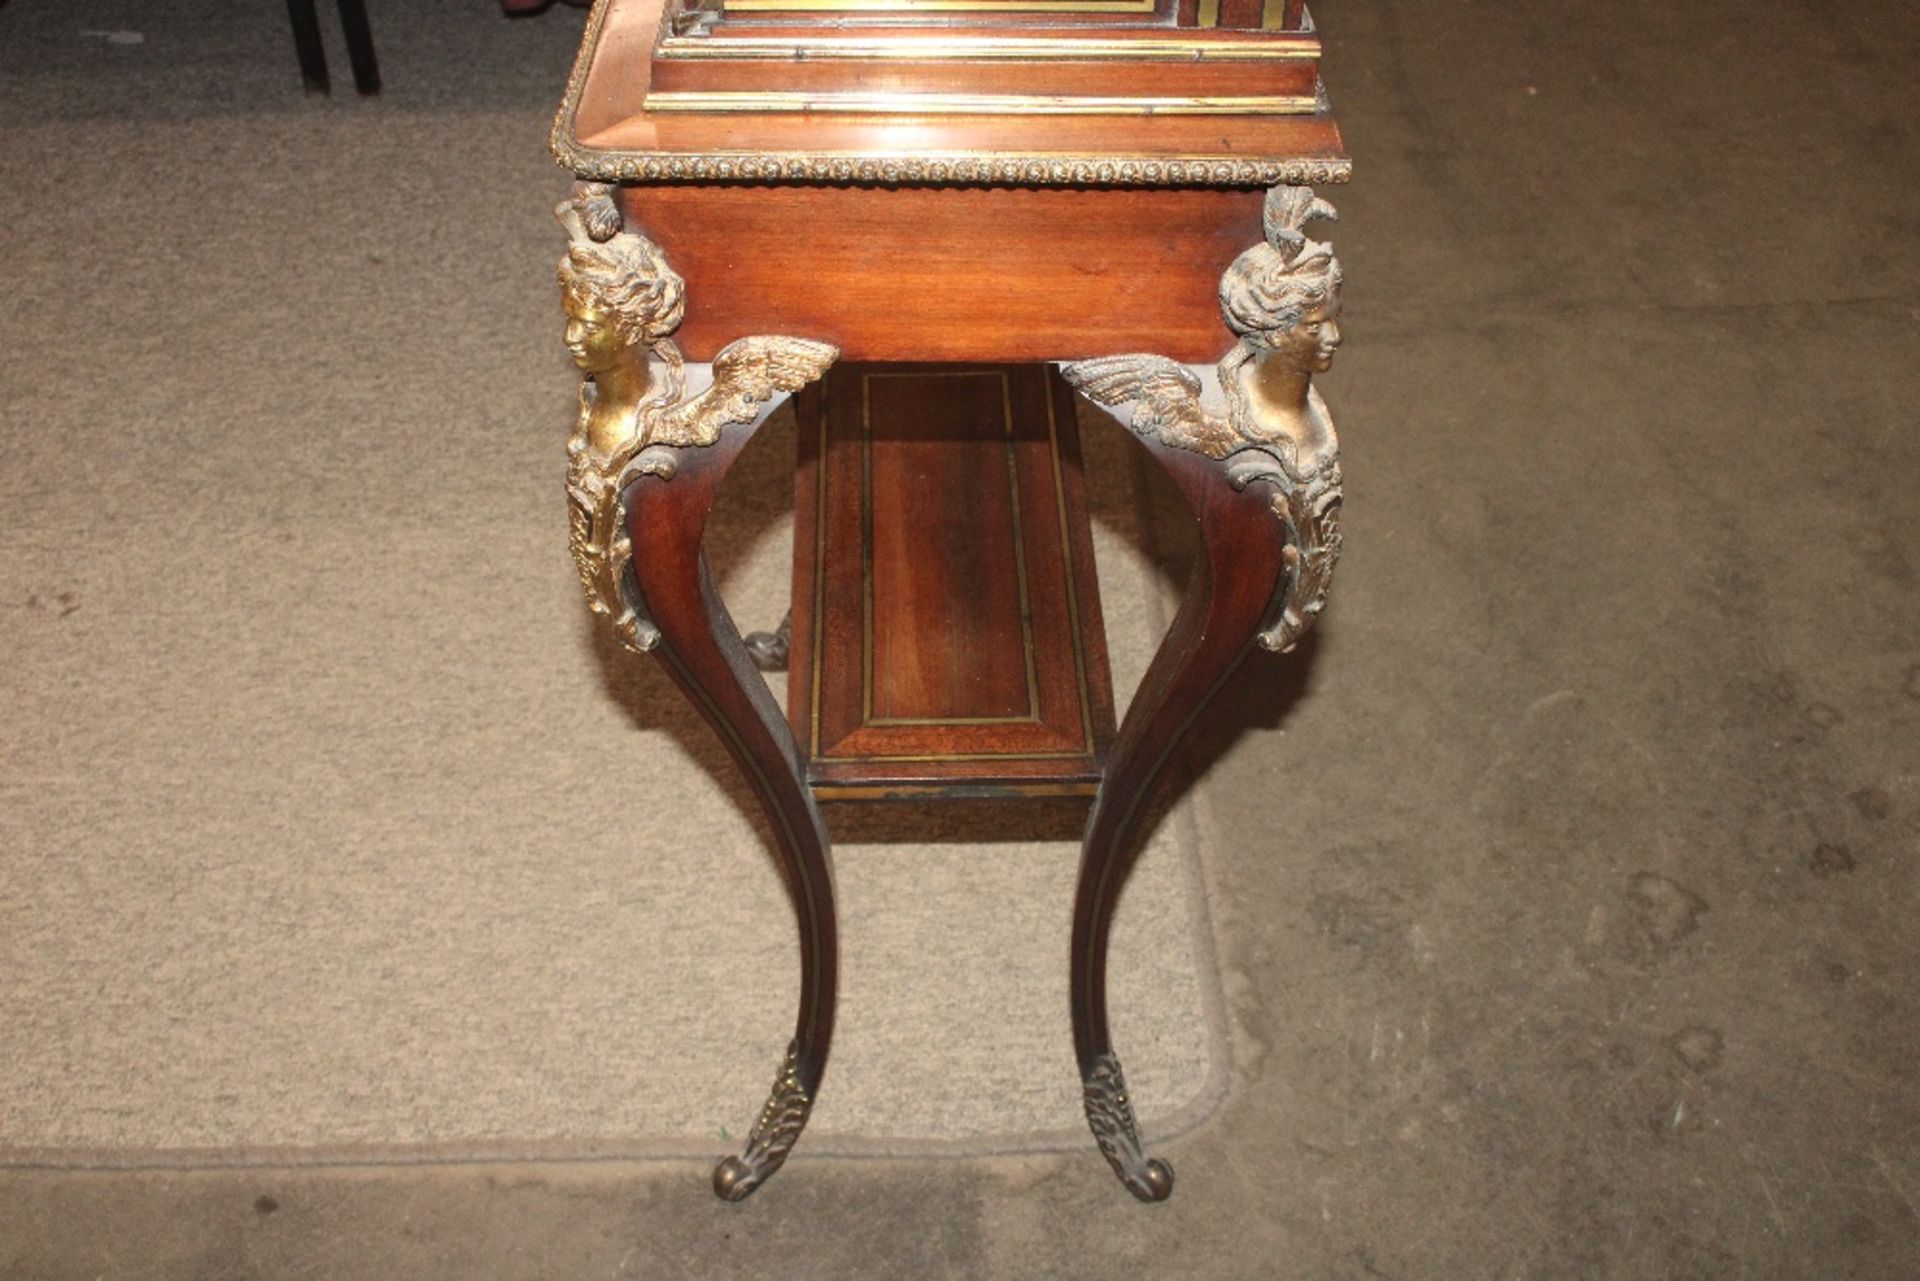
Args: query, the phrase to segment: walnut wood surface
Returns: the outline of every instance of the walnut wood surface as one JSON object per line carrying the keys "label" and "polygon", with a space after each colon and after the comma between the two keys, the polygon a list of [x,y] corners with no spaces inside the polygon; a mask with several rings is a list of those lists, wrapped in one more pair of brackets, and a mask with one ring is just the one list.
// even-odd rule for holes
{"label": "walnut wood surface", "polygon": [[1218,21],[1220,26],[1229,28],[1256,29],[1262,25],[1267,7],[1266,0],[1220,0]]}
{"label": "walnut wood surface", "polygon": [[[1214,24],[1221,29],[1270,30],[1300,31],[1304,28],[1305,0],[1220,0],[1213,18]],[[1202,26],[1199,0],[1180,0],[1177,10],[1176,26]]]}
{"label": "walnut wood surface", "polygon": [[1092,792],[1113,730],[1113,704],[1069,388],[1044,366],[841,366],[831,371],[822,391],[802,398],[789,717],[818,794],[840,798],[923,794],[930,789],[969,794]]}
{"label": "walnut wood surface", "polygon": [[747,333],[788,333],[837,344],[848,361],[1054,360],[1141,350],[1192,362],[1212,362],[1231,344],[1216,303],[1218,278],[1238,254],[1261,237],[1262,192],[1229,188],[1144,189],[861,187],[820,185],[660,184],[621,189],[626,218],[660,245],[685,281],[692,304],[677,338],[691,359],[708,359],[724,344]]}

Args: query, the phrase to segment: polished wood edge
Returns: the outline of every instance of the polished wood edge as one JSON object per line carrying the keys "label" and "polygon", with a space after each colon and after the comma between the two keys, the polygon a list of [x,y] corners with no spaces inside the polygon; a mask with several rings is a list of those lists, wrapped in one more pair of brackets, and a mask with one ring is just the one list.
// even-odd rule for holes
{"label": "polished wood edge", "polygon": [[641,152],[588,146],[580,140],[577,123],[581,101],[613,0],[596,0],[550,135],[549,147],[557,162],[583,180],[607,182],[670,181],[812,182],[931,185],[1225,186],[1324,185],[1350,181],[1352,162],[1344,156],[1254,158],[1205,154],[1182,156],[1110,154],[1081,156],[1009,151],[841,152],[736,150],[689,152]]}

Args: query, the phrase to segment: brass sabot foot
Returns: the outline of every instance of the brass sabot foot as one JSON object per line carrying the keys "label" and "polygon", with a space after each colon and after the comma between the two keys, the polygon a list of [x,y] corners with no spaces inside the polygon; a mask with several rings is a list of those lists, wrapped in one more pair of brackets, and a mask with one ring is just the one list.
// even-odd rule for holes
{"label": "brass sabot foot", "polygon": [[1145,1161],[1144,1167],[1135,1172],[1116,1170],[1127,1189],[1139,1200],[1150,1203],[1166,1200],[1171,1194],[1174,1178],[1173,1169],[1169,1163],[1159,1158],[1151,1158]]}
{"label": "brass sabot foot", "polygon": [[718,1163],[713,1173],[713,1186],[716,1195],[725,1201],[738,1202],[749,1196],[772,1171],[768,1169],[754,1172],[740,1156],[728,1156]]}
{"label": "brass sabot foot", "polygon": [[712,1182],[716,1195],[729,1202],[743,1201],[782,1166],[809,1119],[812,1101],[798,1080],[798,1044],[790,1044],[781,1072],[741,1155],[724,1158],[715,1168]]}
{"label": "brass sabot foot", "polygon": [[1123,1185],[1140,1201],[1152,1203],[1166,1200],[1172,1192],[1175,1172],[1164,1159],[1146,1158],[1118,1057],[1109,1053],[1098,1058],[1082,1083],[1088,1123],[1099,1147]]}

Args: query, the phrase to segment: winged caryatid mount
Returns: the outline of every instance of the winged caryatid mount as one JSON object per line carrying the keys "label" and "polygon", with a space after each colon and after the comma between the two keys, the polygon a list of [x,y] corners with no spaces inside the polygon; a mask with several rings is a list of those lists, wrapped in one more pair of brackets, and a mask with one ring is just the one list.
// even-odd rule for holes
{"label": "winged caryatid mount", "polygon": [[611,619],[617,637],[631,650],[646,651],[659,640],[628,583],[627,565],[632,555],[620,493],[635,475],[673,476],[676,450],[713,445],[726,425],[753,422],[770,402],[819,378],[839,355],[833,345],[796,337],[756,336],[739,339],[718,351],[711,365],[711,385],[688,395],[688,369],[672,338],[684,315],[684,283],[649,239],[626,228],[612,186],[578,182],[571,197],[555,210],[570,239],[558,271],[567,323],[566,345],[582,375],[577,422],[567,445],[572,550],[590,610]]}
{"label": "winged caryatid mount", "polygon": [[1302,228],[1313,218],[1335,219],[1334,208],[1305,187],[1281,186],[1269,190],[1264,207],[1264,241],[1236,258],[1219,283],[1222,316],[1239,341],[1205,377],[1165,356],[1133,354],[1083,360],[1062,366],[1064,376],[1092,400],[1115,411],[1134,406],[1127,424],[1139,435],[1226,462],[1227,479],[1238,489],[1263,478],[1275,486],[1274,512],[1287,526],[1290,584],[1259,638],[1264,647],[1280,651],[1292,650],[1324,607],[1341,541],[1338,519],[1341,491],[1337,436],[1325,404],[1311,385],[1312,375],[1328,369],[1341,340],[1339,325],[1341,270],[1328,245],[1307,238]]}

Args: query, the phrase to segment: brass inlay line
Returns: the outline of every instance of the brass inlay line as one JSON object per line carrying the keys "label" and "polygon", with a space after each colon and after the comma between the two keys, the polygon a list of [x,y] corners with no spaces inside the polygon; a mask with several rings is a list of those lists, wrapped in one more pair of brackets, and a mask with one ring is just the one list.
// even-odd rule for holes
{"label": "brass inlay line", "polygon": [[863,728],[880,727],[931,727],[1026,724],[1041,724],[1040,717],[1032,715],[1022,716],[965,716],[943,717],[870,717],[863,720]]}
{"label": "brass inlay line", "polygon": [[[1023,536],[1020,524],[1018,479],[1015,463],[1010,383],[1005,371],[957,370],[944,372],[862,373],[862,477],[863,511],[862,556],[863,582],[862,727],[919,727],[1041,723]],[[873,661],[874,653],[872,552],[873,544],[871,381],[880,378],[967,378],[996,376],[1000,382],[1011,495],[1015,560],[1028,704],[1026,716],[994,717],[876,717],[873,712]],[[854,759],[836,756],[832,760]]]}
{"label": "brass inlay line", "polygon": [[862,723],[870,722],[873,712],[873,656],[874,646],[872,566],[873,520],[872,487],[871,378],[864,374],[861,378],[861,452],[862,518],[861,541],[862,573]]}
{"label": "brass inlay line", "polygon": [[763,113],[838,112],[852,114],[1024,115],[1047,114],[1159,115],[1312,115],[1318,103],[1312,95],[1139,97],[1055,95],[753,91],[737,92],[651,91],[644,100],[647,110],[656,112]]}
{"label": "brass inlay line", "polygon": [[[1191,39],[1067,40],[1052,38],[982,37],[903,41],[868,37],[666,36],[658,47],[655,60],[822,61],[1092,61],[1317,61],[1321,53],[1317,42],[1300,39],[1222,42]],[[1211,6],[1213,21],[1217,21],[1218,0],[1201,0],[1203,18]]]}

